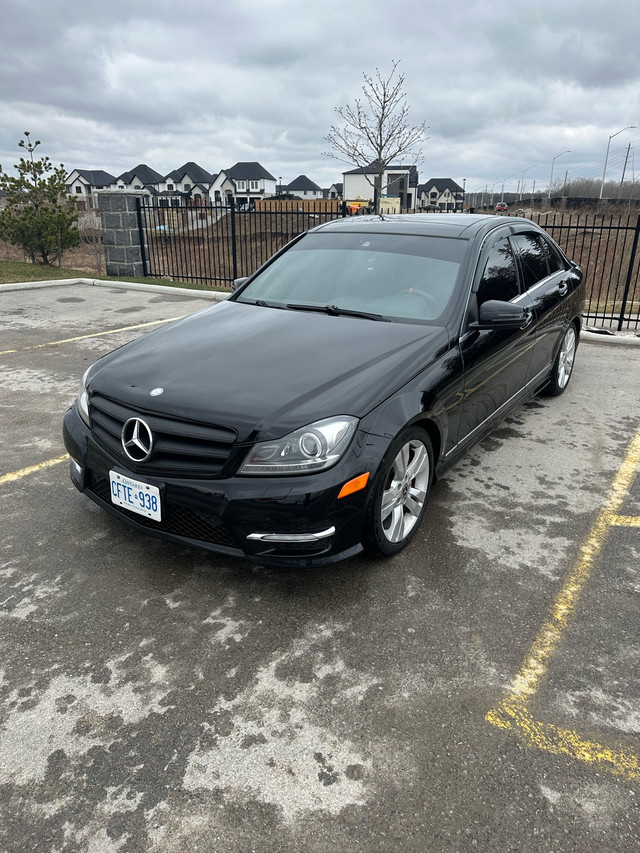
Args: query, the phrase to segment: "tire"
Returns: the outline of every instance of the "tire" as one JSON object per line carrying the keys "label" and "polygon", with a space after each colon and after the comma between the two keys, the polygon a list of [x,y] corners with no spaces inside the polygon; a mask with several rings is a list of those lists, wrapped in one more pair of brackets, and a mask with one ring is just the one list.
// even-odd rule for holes
{"label": "tire", "polygon": [[398,434],[389,447],[376,474],[366,510],[363,534],[363,546],[368,553],[377,556],[390,556],[399,552],[409,543],[417,531],[425,510],[433,477],[433,449],[427,433],[419,427],[408,427]]}
{"label": "tire", "polygon": [[554,362],[550,377],[550,381],[543,391],[544,395],[553,397],[558,396],[564,392],[570,380],[573,370],[576,352],[578,344],[578,332],[576,326],[572,323],[565,332],[558,354]]}

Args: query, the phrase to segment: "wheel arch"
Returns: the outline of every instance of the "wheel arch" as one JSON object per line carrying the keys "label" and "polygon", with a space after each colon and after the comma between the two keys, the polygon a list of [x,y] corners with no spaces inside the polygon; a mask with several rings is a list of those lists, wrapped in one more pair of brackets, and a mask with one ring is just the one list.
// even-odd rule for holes
{"label": "wheel arch", "polygon": [[448,419],[445,407],[436,395],[427,395],[409,394],[393,400],[391,405],[388,401],[369,417],[364,425],[365,431],[388,438],[390,442],[407,427],[418,426],[427,433],[432,447],[435,467],[439,461],[445,444],[448,428]]}

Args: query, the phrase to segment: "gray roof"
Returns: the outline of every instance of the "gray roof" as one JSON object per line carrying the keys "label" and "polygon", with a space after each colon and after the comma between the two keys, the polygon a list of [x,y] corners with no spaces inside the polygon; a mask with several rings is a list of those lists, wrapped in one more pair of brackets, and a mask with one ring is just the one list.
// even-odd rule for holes
{"label": "gray roof", "polygon": [[223,170],[227,176],[233,180],[258,180],[263,179],[272,180],[276,180],[259,162],[239,162],[227,169]]}
{"label": "gray roof", "polygon": [[[418,186],[418,172],[416,165],[390,164],[385,167],[384,171],[388,172],[391,171],[403,170],[409,172],[409,186]],[[357,174],[378,175],[378,168],[377,161],[373,161],[368,165],[343,172],[343,175],[352,174]]]}
{"label": "gray roof", "polygon": [[134,177],[138,177],[144,185],[161,183],[164,179],[162,175],[145,164],[140,164],[131,170],[123,173],[117,178],[127,184],[131,183]]}
{"label": "gray roof", "polygon": [[321,188],[305,175],[300,175],[286,186],[289,192],[297,192],[306,190],[321,191]]}
{"label": "gray roof", "polygon": [[85,179],[91,186],[107,186],[116,182],[116,177],[103,170],[88,170],[79,169],[71,171],[77,171],[79,175]]}
{"label": "gray roof", "polygon": [[463,192],[463,188],[456,183],[452,178],[431,178],[423,185],[420,186],[424,188],[425,193],[429,188],[433,187],[441,192],[448,189],[453,193],[459,193]]}
{"label": "gray roof", "polygon": [[182,166],[166,175],[165,180],[171,179],[176,182],[182,181],[187,174],[196,183],[203,183],[208,185],[213,183],[214,178],[211,174],[194,162],[191,161],[186,163]]}

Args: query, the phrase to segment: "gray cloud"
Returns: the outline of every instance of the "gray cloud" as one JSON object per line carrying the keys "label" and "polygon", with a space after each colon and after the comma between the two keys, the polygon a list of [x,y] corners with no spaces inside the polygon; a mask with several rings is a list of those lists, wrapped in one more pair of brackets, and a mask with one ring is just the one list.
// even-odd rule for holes
{"label": "gray cloud", "polygon": [[[573,175],[601,171],[608,137],[627,125],[640,124],[637,49],[628,4],[622,0],[536,0],[535,4],[506,0],[396,0],[395,4],[374,0],[326,0],[317,4],[288,0],[238,0],[232,4],[213,4],[207,1],[113,0],[108,4],[79,4],[70,0],[5,0],[0,43],[0,163],[11,164],[18,158],[17,142],[25,128],[42,139],[45,152],[70,167],[102,168],[117,174],[142,161],[164,173],[191,159],[213,172],[240,160],[258,160],[275,175],[288,181],[303,171],[323,186],[340,179],[341,163],[323,157],[326,131],[336,118],[334,108],[359,96],[363,72],[388,71],[392,60],[400,57],[413,122],[431,125],[419,174],[467,178],[467,188],[501,181],[526,169],[528,180],[546,181],[553,156],[571,148],[559,163]],[[621,171],[626,145],[640,139],[640,131],[628,131],[612,140],[611,169]]]}

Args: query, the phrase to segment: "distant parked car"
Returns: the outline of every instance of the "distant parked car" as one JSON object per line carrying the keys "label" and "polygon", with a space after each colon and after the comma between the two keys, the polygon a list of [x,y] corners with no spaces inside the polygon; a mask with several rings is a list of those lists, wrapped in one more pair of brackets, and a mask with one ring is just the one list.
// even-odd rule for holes
{"label": "distant parked car", "polygon": [[431,482],[518,405],[544,388],[551,396],[563,393],[571,377],[581,325],[582,273],[541,228],[524,218],[446,214],[349,217],[321,225],[294,240],[245,281],[226,300],[133,341],[101,358],[85,372],[78,398],[63,420],[74,485],[107,511],[141,533],[258,562],[302,567],[331,563],[364,550],[377,555],[395,555],[412,540],[426,511]]}
{"label": "distant parked car", "polygon": [[498,211],[503,212],[508,210],[508,204],[504,202],[497,202],[495,206],[495,211]]}

